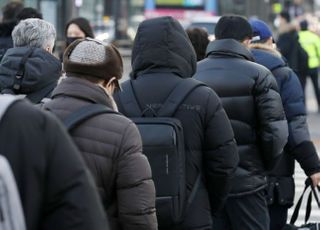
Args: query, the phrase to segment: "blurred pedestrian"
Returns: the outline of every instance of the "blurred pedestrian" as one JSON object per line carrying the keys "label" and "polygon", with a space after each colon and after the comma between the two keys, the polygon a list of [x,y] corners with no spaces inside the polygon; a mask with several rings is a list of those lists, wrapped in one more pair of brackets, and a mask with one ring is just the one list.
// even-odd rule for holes
{"label": "blurred pedestrian", "polygon": [[224,230],[230,229],[239,230],[269,230],[269,215],[264,190],[267,184],[265,173],[274,167],[281,155],[282,150],[287,140],[288,130],[282,105],[276,82],[272,74],[264,67],[253,62],[253,57],[248,48],[252,35],[251,26],[245,18],[235,15],[221,17],[215,28],[216,40],[209,43],[207,50],[207,58],[198,63],[198,69],[194,77],[203,82],[216,91],[231,122],[238,146],[240,162],[232,182],[232,188],[224,208],[220,213],[213,217],[213,229]]}
{"label": "blurred pedestrian", "polygon": [[318,112],[320,112],[320,92],[319,88],[318,69],[320,65],[320,40],[319,36],[312,32],[308,30],[308,23],[306,20],[302,20],[300,23],[299,41],[305,51],[307,52],[308,56],[308,71],[306,75],[301,75],[300,77],[300,81],[302,85],[304,92],[305,90],[307,77],[309,76],[312,82],[315,95],[317,102],[318,108]]}
{"label": "blurred pedestrian", "polygon": [[188,36],[196,53],[197,57],[197,61],[199,61],[205,58],[206,50],[207,46],[209,42],[209,36],[206,30],[202,28],[190,28],[186,30]]}
{"label": "blurred pedestrian", "polygon": [[17,22],[17,16],[22,9],[23,9],[23,5],[21,2],[13,1],[14,2],[10,2],[3,7],[2,10],[2,20],[0,24],[0,62],[7,49],[12,48],[13,44],[11,34]]}
{"label": "blurred pedestrian", "polygon": [[305,76],[308,72],[308,55],[302,47],[299,41],[299,36],[295,25],[291,21],[291,17],[287,11],[283,11],[276,17],[279,22],[278,29],[279,33],[278,38],[276,43],[277,47],[287,62],[290,68],[296,73],[298,77]]}
{"label": "blurred pedestrian", "polygon": [[[71,132],[71,136],[81,152],[96,182],[96,186],[100,193],[103,205],[108,214],[113,229],[138,229],[153,230],[157,229],[157,222],[155,210],[155,190],[150,168],[147,158],[143,155],[140,135],[134,123],[119,113],[111,112],[97,115],[82,123]],[[51,101],[44,104],[44,108],[51,111],[63,120],[69,115],[86,106],[96,104],[102,105],[113,111],[117,111],[112,95],[114,91],[119,89],[118,81],[122,78],[123,68],[122,59],[117,49],[113,46],[88,38],[74,41],[66,50],[64,56],[64,68],[67,76],[57,87],[53,92]]]}
{"label": "blurred pedestrian", "polygon": [[92,38],[94,38],[94,34],[91,26],[89,21],[86,18],[80,17],[76,18],[75,18],[68,22],[65,28],[66,46],[68,46],[74,41],[78,39],[87,37]]}
{"label": "blurred pedestrian", "polygon": [[[173,226],[164,226],[164,223],[159,221],[159,229],[211,229],[212,222],[211,214],[217,212],[223,205],[230,188],[230,180],[239,161],[230,123],[216,94],[206,86],[200,86],[188,94],[173,116],[181,122],[184,135],[186,170],[186,186],[188,198],[192,197],[181,223]],[[162,17],[144,21],[140,24],[136,35],[132,53],[132,71],[130,79],[122,85],[132,85],[138,104],[147,116],[156,116],[173,90],[191,79],[196,70],[196,55],[185,31],[178,21],[170,17]],[[132,104],[126,104],[121,98],[131,95],[123,86],[123,91],[118,93],[116,98],[120,111],[125,115],[130,116],[127,112]],[[159,200],[159,211],[171,209]],[[200,173],[200,179],[198,189],[194,190],[194,188]],[[164,168],[163,164],[158,166],[160,168]]]}
{"label": "blurred pedestrian", "polygon": [[31,7],[26,7],[22,9],[17,16],[17,20],[19,21],[24,20],[30,18],[36,18],[43,19],[42,13],[35,9]]}
{"label": "blurred pedestrian", "polygon": [[269,205],[270,225],[270,230],[278,230],[283,228],[287,221],[288,209],[293,205],[295,189],[293,174],[294,174],[294,160],[297,160],[307,176],[310,176],[314,185],[320,184],[320,162],[314,144],[311,142],[307,123],[303,92],[298,78],[294,72],[288,66],[283,60],[281,55],[276,49],[273,43],[273,36],[271,30],[267,24],[261,20],[257,19],[249,20],[253,30],[253,42],[250,46],[256,62],[263,65],[271,70],[277,82],[289,127],[289,132],[288,143],[286,144],[282,158],[278,165],[268,174],[267,200]]}
{"label": "blurred pedestrian", "polygon": [[53,25],[41,19],[32,18],[20,21],[18,25],[14,29],[12,33],[14,48],[9,49],[6,53],[0,65],[0,87],[1,93],[23,95],[35,104],[40,103],[43,98],[48,98],[55,87],[61,74],[61,64],[59,60],[51,54],[54,46],[56,36],[56,32]]}
{"label": "blurred pedestrian", "polygon": [[62,125],[51,114],[46,114],[37,109],[28,102],[11,95],[0,95],[1,112],[0,123],[0,151],[8,160],[12,168],[19,192],[23,208],[27,229],[38,230],[109,230],[109,226],[92,179],[79,152]]}

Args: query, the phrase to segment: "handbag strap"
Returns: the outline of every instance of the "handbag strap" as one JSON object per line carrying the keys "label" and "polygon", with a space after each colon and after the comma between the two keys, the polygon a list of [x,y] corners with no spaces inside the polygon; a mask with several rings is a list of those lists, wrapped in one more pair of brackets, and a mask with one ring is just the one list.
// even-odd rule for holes
{"label": "handbag strap", "polygon": [[302,201],[305,193],[309,185],[305,184],[305,186],[303,192],[300,197],[296,205],[290,221],[290,224],[293,225],[294,225],[294,224],[296,221],[299,215],[299,213]]}
{"label": "handbag strap", "polygon": [[310,217],[311,212],[312,208],[312,204],[311,206],[312,200],[312,191],[310,191],[308,196],[306,208],[305,217],[304,221],[305,219],[305,224],[307,223]]}
{"label": "handbag strap", "polygon": [[[307,178],[305,182],[305,187],[296,205],[292,216],[290,222],[291,225],[294,225],[299,215],[299,213],[304,195],[306,191],[309,186],[311,187],[311,191],[309,193],[306,208],[305,219],[305,223],[307,223],[309,219],[312,209],[312,194],[314,195],[318,206],[320,209],[320,204],[318,195],[316,189],[312,186],[312,182],[310,178]],[[317,189],[320,193],[320,187],[318,186],[317,185]]]}

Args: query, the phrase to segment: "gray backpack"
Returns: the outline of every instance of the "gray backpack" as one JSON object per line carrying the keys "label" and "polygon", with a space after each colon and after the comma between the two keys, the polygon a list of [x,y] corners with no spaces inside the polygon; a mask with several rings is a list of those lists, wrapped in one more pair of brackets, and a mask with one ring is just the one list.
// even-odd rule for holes
{"label": "gray backpack", "polygon": [[6,158],[0,155],[0,230],[26,230],[24,219],[24,217],[21,205],[20,198],[18,193],[16,184],[9,164]]}
{"label": "gray backpack", "polygon": [[[10,166],[8,161],[4,156],[0,155],[0,230],[26,230],[24,216],[19,195],[14,177]],[[17,100],[20,98],[10,95],[1,95],[0,113],[0,120],[5,113],[8,107]]]}

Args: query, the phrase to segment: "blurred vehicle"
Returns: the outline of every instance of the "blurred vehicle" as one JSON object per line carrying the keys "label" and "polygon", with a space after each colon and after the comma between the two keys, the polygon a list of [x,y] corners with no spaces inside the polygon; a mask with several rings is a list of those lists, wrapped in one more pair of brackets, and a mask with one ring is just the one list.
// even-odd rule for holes
{"label": "blurred vehicle", "polygon": [[206,29],[209,35],[209,40],[212,41],[215,39],[214,33],[215,29],[215,27],[220,18],[220,16],[211,16],[209,17],[199,17],[192,19],[188,28],[201,28]]}
{"label": "blurred vehicle", "polygon": [[140,23],[144,20],[145,20],[145,17],[142,15],[135,15],[130,18],[129,22],[128,31],[127,29],[128,36],[131,40],[132,41],[134,40],[137,30],[138,27]]}
{"label": "blurred vehicle", "polygon": [[110,20],[107,22],[102,22],[98,24],[93,26],[94,34],[95,34],[95,38],[101,41],[103,41],[109,43],[113,42],[113,41],[115,38],[115,25],[114,20]]}

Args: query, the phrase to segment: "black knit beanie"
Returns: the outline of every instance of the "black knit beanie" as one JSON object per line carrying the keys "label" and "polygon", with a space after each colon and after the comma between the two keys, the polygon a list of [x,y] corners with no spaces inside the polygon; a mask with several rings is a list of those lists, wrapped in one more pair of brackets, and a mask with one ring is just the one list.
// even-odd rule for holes
{"label": "black knit beanie", "polygon": [[87,19],[80,17],[76,18],[75,18],[68,22],[65,28],[65,36],[67,36],[67,31],[70,24],[76,24],[84,33],[86,37],[94,38],[94,34],[92,29],[90,25],[90,23]]}

